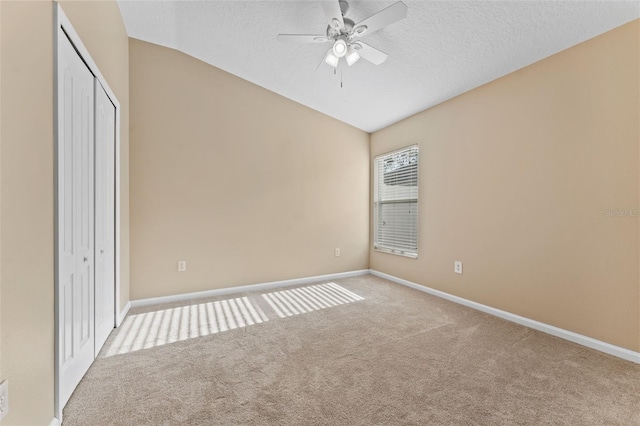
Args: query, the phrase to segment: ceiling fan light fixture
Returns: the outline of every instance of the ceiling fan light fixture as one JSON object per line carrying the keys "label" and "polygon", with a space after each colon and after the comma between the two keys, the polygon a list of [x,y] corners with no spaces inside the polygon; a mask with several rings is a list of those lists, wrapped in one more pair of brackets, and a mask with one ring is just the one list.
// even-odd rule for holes
{"label": "ceiling fan light fixture", "polygon": [[338,39],[334,44],[332,50],[334,55],[338,58],[344,57],[346,55],[348,48],[346,41],[343,39]]}
{"label": "ceiling fan light fixture", "polygon": [[353,47],[349,46],[345,58],[348,65],[349,66],[353,65],[354,64],[360,59],[360,55],[358,53]]}
{"label": "ceiling fan light fixture", "polygon": [[333,54],[331,50],[327,53],[327,54],[325,58],[325,62],[329,65],[335,68],[338,66],[339,58]]}

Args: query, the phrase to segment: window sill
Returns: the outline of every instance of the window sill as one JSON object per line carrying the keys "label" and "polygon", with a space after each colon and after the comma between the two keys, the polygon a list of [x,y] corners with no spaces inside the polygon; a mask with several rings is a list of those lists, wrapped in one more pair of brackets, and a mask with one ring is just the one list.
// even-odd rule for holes
{"label": "window sill", "polygon": [[374,250],[379,252],[396,255],[410,258],[417,259],[418,257],[417,253],[410,253],[401,251],[401,250],[378,247],[374,246]]}

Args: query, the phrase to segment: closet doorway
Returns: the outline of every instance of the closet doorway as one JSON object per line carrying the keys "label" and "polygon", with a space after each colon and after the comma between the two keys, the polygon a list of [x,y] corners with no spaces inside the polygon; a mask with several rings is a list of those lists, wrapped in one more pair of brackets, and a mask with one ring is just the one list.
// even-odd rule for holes
{"label": "closet doorway", "polygon": [[55,251],[56,255],[55,309],[56,349],[55,371],[56,387],[55,392],[56,417],[62,421],[62,410],[76,387],[95,359],[116,324],[118,310],[118,214],[118,147],[119,103],[59,6],[57,10],[55,69],[56,97],[56,192],[55,203],[56,225]]}

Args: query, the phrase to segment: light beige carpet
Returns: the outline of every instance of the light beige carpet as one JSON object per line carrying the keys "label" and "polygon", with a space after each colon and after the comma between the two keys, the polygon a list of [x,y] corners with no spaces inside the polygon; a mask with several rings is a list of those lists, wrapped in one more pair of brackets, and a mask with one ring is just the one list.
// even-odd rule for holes
{"label": "light beige carpet", "polygon": [[303,286],[295,292],[254,293],[132,310],[122,327],[112,334],[100,355],[78,387],[64,410],[64,425],[380,425],[640,425],[640,366],[371,276],[339,280],[334,287]]}

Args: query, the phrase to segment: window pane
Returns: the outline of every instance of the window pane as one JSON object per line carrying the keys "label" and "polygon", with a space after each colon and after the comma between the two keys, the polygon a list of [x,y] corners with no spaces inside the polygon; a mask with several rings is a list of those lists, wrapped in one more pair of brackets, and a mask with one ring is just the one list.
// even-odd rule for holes
{"label": "window pane", "polygon": [[376,157],[374,164],[375,171],[374,188],[374,248],[382,250],[396,252],[407,255],[417,255],[418,201],[418,146],[413,146],[402,150]]}
{"label": "window pane", "polygon": [[378,246],[394,249],[399,249],[415,253],[417,246],[417,200],[411,202],[385,203],[380,205],[380,213],[378,216]]}

